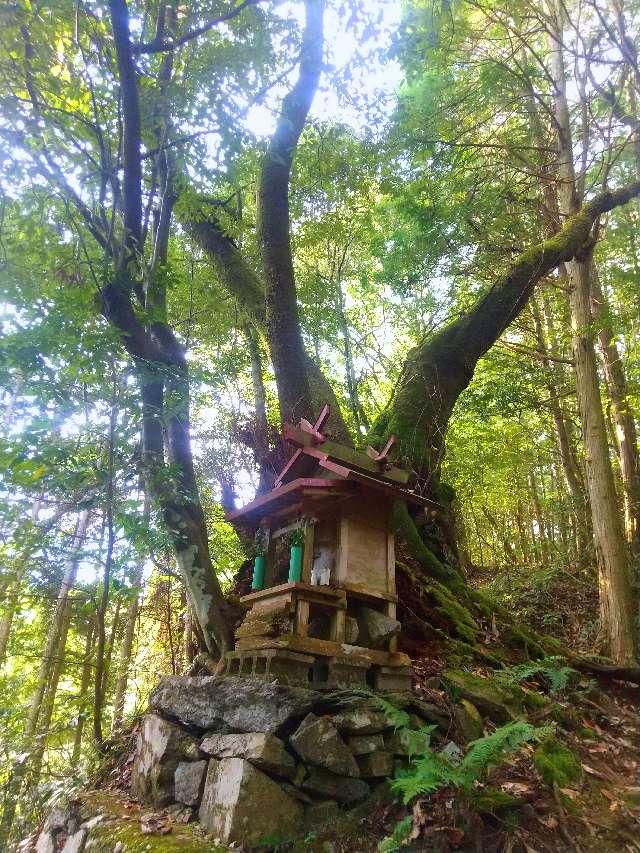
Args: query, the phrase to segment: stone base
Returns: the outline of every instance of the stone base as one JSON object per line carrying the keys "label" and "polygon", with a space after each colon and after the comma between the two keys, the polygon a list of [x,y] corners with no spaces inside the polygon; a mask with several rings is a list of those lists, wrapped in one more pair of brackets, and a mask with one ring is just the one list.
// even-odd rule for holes
{"label": "stone base", "polygon": [[353,656],[317,657],[280,649],[254,649],[229,652],[225,655],[226,667],[226,675],[242,675],[268,681],[276,681],[282,684],[308,687],[314,689],[337,689],[364,688],[368,686],[367,675],[370,669],[369,661]]}
{"label": "stone base", "polygon": [[280,649],[262,649],[228,652],[225,656],[227,675],[245,675],[270,681],[277,681],[283,684],[291,685],[310,686],[312,678],[311,671],[314,661],[312,656]]}
{"label": "stone base", "polygon": [[319,681],[317,686],[325,686],[331,688],[347,689],[352,688],[367,688],[367,674],[369,667],[367,662],[359,663],[344,657],[332,657],[334,658],[325,659],[327,668],[327,676],[324,685]]}
{"label": "stone base", "polygon": [[[410,679],[410,668],[376,667],[354,656],[315,659],[278,650],[263,651],[229,655],[234,668],[258,670],[258,677],[245,675],[193,677],[167,676],[151,695],[152,710],[142,721],[132,763],[132,792],[142,805],[127,803],[125,830],[136,835],[123,837],[110,827],[103,806],[98,809],[108,847],[94,845],[92,822],[80,816],[72,821],[50,815],[38,841],[40,853],[120,853],[124,850],[160,849],[156,838],[147,838],[148,828],[143,821],[130,821],[130,810],[144,818],[151,808],[166,810],[150,815],[169,839],[187,853],[202,853],[232,842],[248,850],[261,849],[262,841],[271,845],[303,838],[321,815],[336,815],[365,799],[380,781],[393,775],[395,764],[419,750],[419,730],[434,719],[432,707],[409,695],[398,698],[394,705],[408,713],[411,729],[396,729],[396,718],[360,687],[368,673],[388,688],[398,689]],[[275,681],[280,666],[288,678],[296,669],[308,679],[315,669],[327,690],[313,690]],[[182,821],[197,818],[210,839],[196,831],[197,846],[193,847]],[[335,688],[346,680],[359,682],[357,689]],[[449,715],[443,711],[442,731],[449,731]],[[81,851],[72,847],[86,841]]]}
{"label": "stone base", "polygon": [[380,666],[373,668],[373,687],[376,691],[383,692],[392,692],[397,693],[410,692],[412,687],[412,679],[413,667],[394,667]]}

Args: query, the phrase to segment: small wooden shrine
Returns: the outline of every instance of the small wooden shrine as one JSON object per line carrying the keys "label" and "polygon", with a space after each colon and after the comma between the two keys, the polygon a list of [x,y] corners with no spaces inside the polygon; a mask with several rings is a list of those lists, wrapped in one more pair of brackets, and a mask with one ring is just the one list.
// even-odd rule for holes
{"label": "small wooden shrine", "polygon": [[317,687],[344,687],[367,686],[380,690],[407,690],[411,684],[410,657],[397,651],[397,638],[401,627],[396,617],[395,560],[391,511],[394,502],[400,500],[423,506],[433,503],[409,489],[409,473],[392,465],[388,457],[394,438],[379,452],[369,446],[366,454],[329,440],[321,431],[330,411],[326,405],[314,425],[303,419],[298,426],[285,425],[283,437],[296,448],[270,491],[227,516],[255,535],[256,547],[252,591],[240,600],[249,611],[236,631],[235,651],[227,654],[227,671]]}

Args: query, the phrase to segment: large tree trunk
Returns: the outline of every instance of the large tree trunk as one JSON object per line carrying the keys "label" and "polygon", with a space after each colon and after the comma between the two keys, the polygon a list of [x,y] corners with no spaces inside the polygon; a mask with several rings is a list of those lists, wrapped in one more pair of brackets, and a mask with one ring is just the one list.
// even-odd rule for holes
{"label": "large tree trunk", "polygon": [[[588,247],[577,257],[566,259],[570,285],[569,300],[576,385],[586,456],[586,472],[599,572],[600,604],[601,619],[609,654],[617,664],[625,665],[635,660],[634,598],[628,553],[621,525],[604,419],[595,352],[590,330],[592,324],[591,299],[592,247]],[[564,8],[558,5],[553,8],[555,30],[551,34],[551,74],[554,84],[555,112],[559,158],[558,163],[558,193],[560,213],[571,221],[580,205],[580,191],[574,170],[572,134],[566,90],[563,50],[563,28]]]}
{"label": "large tree trunk", "polygon": [[305,123],[321,74],[323,50],[323,18],[324,0],[305,0],[306,24],[303,35],[298,80],[283,101],[277,126],[263,160],[257,191],[257,233],[265,284],[265,322],[278,393],[281,421],[296,421],[302,416],[309,418],[313,416],[313,400],[305,363],[306,355],[301,336],[290,237],[289,180],[294,153]]}
{"label": "large tree trunk", "polygon": [[589,259],[569,263],[571,286],[570,299],[575,370],[586,462],[586,470],[599,571],[600,609],[603,630],[606,636],[609,654],[616,663],[624,665],[635,661],[635,608],[628,553],[622,530],[599,387],[596,359],[590,329],[592,320],[591,309],[590,279],[591,263]]}
{"label": "large tree trunk", "polygon": [[[157,218],[154,251],[145,289],[142,285],[143,273],[140,254],[142,246],[141,126],[139,80],[130,33],[129,13],[125,0],[110,0],[111,19],[118,65],[123,121],[123,204],[124,236],[115,276],[102,291],[103,309],[106,317],[120,331],[123,343],[136,365],[141,390],[143,421],[143,457],[145,477],[150,493],[159,506],[176,554],[176,558],[209,650],[213,654],[222,654],[232,646],[227,606],[212,565],[205,521],[196,480],[189,435],[189,374],[184,349],[164,317],[163,285],[156,272],[166,259],[167,238],[173,200],[170,190],[163,193]],[[134,295],[145,309],[153,308],[154,319],[146,326],[141,321],[131,301]],[[163,63],[161,86],[163,92],[171,72],[171,64]],[[166,430],[169,468],[164,463],[163,424]],[[165,187],[171,188],[170,164],[166,161]]]}

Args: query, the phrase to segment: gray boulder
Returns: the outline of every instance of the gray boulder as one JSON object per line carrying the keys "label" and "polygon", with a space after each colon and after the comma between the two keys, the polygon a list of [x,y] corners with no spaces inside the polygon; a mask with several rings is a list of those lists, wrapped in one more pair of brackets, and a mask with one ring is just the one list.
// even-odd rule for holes
{"label": "gray boulder", "polygon": [[371,792],[368,784],[361,779],[339,776],[319,767],[309,767],[306,775],[301,781],[301,787],[310,793],[335,800],[342,803],[352,803],[363,799]]}
{"label": "gray boulder", "polygon": [[316,692],[302,688],[267,682],[240,676],[209,677],[166,676],[150,696],[150,706],[155,711],[205,731],[275,732],[293,718],[302,717],[308,713],[319,698]]}
{"label": "gray boulder", "polygon": [[366,754],[359,757],[358,762],[362,777],[371,778],[387,777],[392,775],[394,770],[394,757],[392,753],[381,750],[376,752]]}
{"label": "gray boulder", "polygon": [[361,607],[358,611],[357,615],[359,631],[359,644],[371,648],[382,648],[392,638],[399,635],[401,628],[400,622],[376,610],[366,607]]}
{"label": "gray boulder", "polygon": [[204,760],[192,762],[182,762],[178,764],[174,775],[175,793],[174,797],[177,802],[190,806],[194,806],[198,804],[200,800],[207,768],[208,761]]}
{"label": "gray boulder", "polygon": [[295,772],[295,760],[286,750],[283,742],[274,735],[256,732],[241,734],[216,734],[205,737],[200,746],[202,751],[218,759],[236,757],[245,759],[264,771],[288,778],[292,777]]}
{"label": "gray boulder", "polygon": [[382,735],[377,734],[371,735],[361,735],[350,737],[347,742],[349,747],[355,756],[368,754],[384,748],[384,741]]}
{"label": "gray boulder", "polygon": [[482,737],[484,729],[484,722],[478,710],[474,704],[466,699],[462,699],[455,709],[454,714],[454,718],[457,731],[464,744]]}
{"label": "gray boulder", "polygon": [[143,801],[149,800],[157,806],[163,806],[174,800],[174,775],[179,763],[185,760],[196,760],[201,757],[198,741],[178,726],[153,714],[149,714],[144,718],[140,727],[132,769],[131,788],[133,796]]}
{"label": "gray boulder", "polygon": [[86,838],[87,838],[88,830],[84,828],[80,828],[78,831],[71,835],[69,835],[62,849],[61,853],[80,853],[84,850]]}
{"label": "gray boulder", "polygon": [[384,713],[373,708],[361,707],[335,715],[331,720],[341,733],[349,735],[364,735],[377,734],[393,727]]}
{"label": "gray boulder", "polygon": [[310,713],[303,721],[295,732],[290,738],[290,744],[303,761],[322,767],[336,774],[352,777],[360,776],[358,765],[352,753],[340,736],[334,725],[327,719]]}
{"label": "gray boulder", "polygon": [[243,758],[226,758],[219,761],[214,759],[210,760],[199,816],[201,823],[216,838],[226,844],[231,843],[241,844],[250,849],[267,838],[271,843],[288,840],[301,830],[304,811],[302,804],[281,789],[279,785]]}

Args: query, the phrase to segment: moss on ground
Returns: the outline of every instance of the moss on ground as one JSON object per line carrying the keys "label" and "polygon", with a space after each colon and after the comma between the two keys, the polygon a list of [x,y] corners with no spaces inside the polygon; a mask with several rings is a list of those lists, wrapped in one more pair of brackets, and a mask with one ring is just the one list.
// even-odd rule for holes
{"label": "moss on ground", "polygon": [[506,810],[519,808],[522,804],[517,798],[507,792],[497,788],[488,786],[474,791],[473,791],[470,797],[470,802],[473,808],[480,814],[495,814]]}
{"label": "moss on ground", "polygon": [[571,749],[554,737],[548,737],[536,749],[533,755],[533,764],[545,783],[551,787],[555,785],[561,788],[577,783],[582,777],[582,767],[579,758]]}
{"label": "moss on ground", "polygon": [[142,814],[152,810],[133,805],[123,795],[112,792],[88,791],[81,794],[83,816],[87,818],[103,815],[105,819],[90,830],[88,839],[91,843],[89,848],[95,853],[111,853],[118,842],[123,845],[122,853],[221,853],[228,849],[224,846],[216,845],[212,839],[205,836],[197,823],[189,824],[171,823],[171,832],[164,835],[158,833],[144,834],[141,829],[140,818]]}

